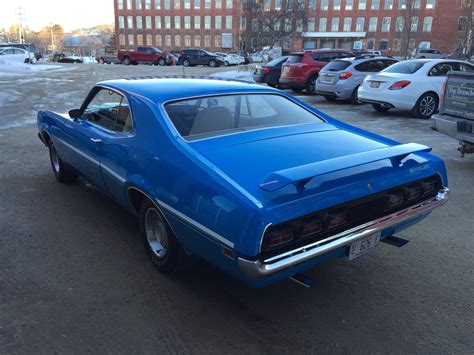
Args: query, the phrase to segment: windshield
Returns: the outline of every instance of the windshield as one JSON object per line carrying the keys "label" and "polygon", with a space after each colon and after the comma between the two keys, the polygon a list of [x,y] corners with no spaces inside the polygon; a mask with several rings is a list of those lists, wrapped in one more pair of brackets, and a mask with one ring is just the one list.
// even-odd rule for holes
{"label": "windshield", "polygon": [[287,63],[300,63],[302,61],[303,57],[303,55],[301,54],[293,54],[291,55],[290,55],[287,61]]}
{"label": "windshield", "polygon": [[227,134],[240,131],[246,131],[266,127],[314,123],[320,123],[325,122],[314,114],[286,98],[275,94],[246,94],[242,95],[231,95],[206,97],[169,103],[164,106],[173,124],[180,134],[190,140]]}
{"label": "windshield", "polygon": [[415,73],[417,71],[422,67],[423,67],[426,62],[414,61],[403,61],[392,65],[382,71],[383,72],[390,73],[411,74]]}
{"label": "windshield", "polygon": [[351,62],[346,61],[342,61],[336,60],[337,61],[332,61],[325,66],[324,65],[323,71],[341,71],[345,69],[350,66]]}

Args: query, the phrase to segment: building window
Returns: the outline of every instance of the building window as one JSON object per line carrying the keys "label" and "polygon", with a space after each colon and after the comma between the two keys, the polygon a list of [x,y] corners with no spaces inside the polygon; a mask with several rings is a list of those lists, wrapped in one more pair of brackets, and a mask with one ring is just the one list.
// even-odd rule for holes
{"label": "building window", "polygon": [[119,16],[118,19],[118,25],[119,29],[123,29],[124,27],[124,18],[123,16]]}
{"label": "building window", "polygon": [[[145,9],[147,10],[151,9],[151,0],[145,0]],[[150,46],[151,44],[151,39],[150,41]]]}
{"label": "building window", "polygon": [[136,10],[141,10],[142,8],[142,0],[136,0],[135,4],[136,8]]}
{"label": "building window", "polygon": [[[316,0],[309,0],[308,3],[308,10],[313,11],[317,10],[316,9]],[[267,0],[266,2],[270,2],[271,1]]]}
{"label": "building window", "polygon": [[427,16],[429,17],[425,17],[423,21],[423,32],[431,32],[432,28],[433,17]]}
{"label": "building window", "polygon": [[204,37],[204,45],[206,48],[210,48],[211,46],[211,36],[207,35],[205,36]]}
{"label": "building window", "polygon": [[127,0],[127,9],[130,10],[132,9],[132,0]]}
{"label": "building window", "polygon": [[374,10],[379,10],[380,6],[380,0],[372,0],[372,2],[371,9]]}
{"label": "building window", "polygon": [[395,31],[398,32],[403,32],[405,23],[405,18],[401,16],[400,16],[396,18],[396,26]]}
{"label": "building window", "polygon": [[204,3],[204,8],[206,9],[210,9],[211,7],[211,1],[209,0],[205,0]]}
{"label": "building window", "polygon": [[191,36],[189,35],[185,35],[184,38],[184,46],[187,47],[191,47]]}
{"label": "building window", "polygon": [[319,21],[319,31],[322,32],[326,32],[327,28],[327,18],[320,18]]}
{"label": "building window", "polygon": [[123,9],[123,0],[118,0],[118,9],[121,10]]}
{"label": "building window", "polygon": [[381,31],[384,32],[389,32],[390,30],[391,21],[391,17],[383,17],[382,22],[382,26]]}
{"label": "building window", "polygon": [[[155,9],[161,9],[161,0],[155,0]],[[160,37],[160,45],[161,43],[161,35]],[[158,36],[155,38],[155,42],[156,40]]]}
{"label": "building window", "polygon": [[226,16],[225,20],[226,22],[226,26],[225,26],[228,30],[232,29],[232,16]]}
{"label": "building window", "polygon": [[307,22],[307,31],[314,32],[315,30],[315,18],[309,18]]}
{"label": "building window", "polygon": [[379,46],[379,50],[387,50],[388,48],[388,40],[384,39],[380,41]]}
{"label": "building window", "polygon": [[339,18],[332,18],[331,21],[331,30],[332,32],[336,32],[339,31]]}
{"label": "building window", "polygon": [[179,35],[175,35],[174,38],[175,42],[175,46],[177,47],[181,47],[181,36]]}
{"label": "building window", "polygon": [[296,31],[299,32],[303,32],[303,20],[302,18],[298,18],[297,20],[296,18]]}
{"label": "building window", "polygon": [[215,3],[215,8],[217,9],[221,9],[222,7],[222,0],[216,0]]}
{"label": "building window", "polygon": [[291,19],[286,18],[284,21],[284,27],[285,25],[284,30],[286,32],[291,32],[292,30],[292,24]]}
{"label": "building window", "polygon": [[156,46],[160,46],[161,48],[162,44],[162,39],[161,35],[156,35],[155,38],[155,44]]}
{"label": "building window", "polygon": [[320,6],[321,11],[327,11],[328,9],[328,4],[329,0],[321,0],[321,8]]}
{"label": "building window", "polygon": [[240,29],[242,30],[246,30],[247,26],[247,18],[243,17],[240,17]]}
{"label": "building window", "polygon": [[263,21],[263,31],[265,32],[269,32],[270,30],[270,19],[268,18],[264,18]]}
{"label": "building window", "polygon": [[204,16],[204,23],[205,21],[204,29],[211,29],[211,16]]}
{"label": "building window", "polygon": [[370,17],[369,21],[369,25],[368,32],[376,32],[377,30],[377,24],[378,18],[376,17]]}
{"label": "building window", "polygon": [[412,9],[420,9],[421,7],[421,0],[412,0],[412,5],[411,3]]}
{"label": "building window", "polygon": [[201,36],[199,35],[195,35],[194,38],[194,46],[196,47],[200,47],[201,45]]}
{"label": "building window", "polygon": [[137,45],[139,46],[143,46],[143,36],[144,35],[140,34],[138,35],[137,36]]}
{"label": "building window", "polygon": [[291,38],[287,37],[289,38],[285,38],[283,41],[283,49],[290,49],[291,47]]}
{"label": "building window", "polygon": [[406,9],[406,0],[399,0],[398,10],[399,9]]}
{"label": "building window", "polygon": [[196,9],[200,9],[200,4],[201,0],[194,0],[194,8]]}
{"label": "building window", "polygon": [[275,10],[280,11],[281,9],[281,0],[275,0]]}
{"label": "building window", "polygon": [[[190,9],[191,7],[191,0],[184,0],[184,9]],[[185,42],[186,44],[186,39]]]}
{"label": "building window", "polygon": [[155,29],[159,29],[163,28],[161,26],[161,16],[155,16]]}
{"label": "building window", "polygon": [[392,50],[398,52],[401,50],[401,40],[399,39],[394,39],[393,42]]}
{"label": "building window", "polygon": [[200,29],[201,27],[201,17],[199,16],[194,16],[194,28],[196,29]]}
{"label": "building window", "polygon": [[184,28],[186,29],[190,29],[191,27],[191,17],[189,16],[184,16]]}
{"label": "building window", "polygon": [[152,40],[152,35],[146,35],[146,45],[150,46],[153,45]]}
{"label": "building window", "polygon": [[181,0],[174,0],[174,9],[180,9],[180,6]]}
{"label": "building window", "polygon": [[352,10],[353,8],[353,4],[354,0],[346,0],[345,10]]}
{"label": "building window", "polygon": [[352,23],[352,18],[350,17],[346,17],[345,19],[344,17],[343,31],[345,32],[349,32],[351,31]]}
{"label": "building window", "polygon": [[333,8],[335,11],[339,11],[341,8],[341,0],[333,0]]}
{"label": "building window", "polygon": [[146,29],[151,29],[152,27],[151,20],[151,16],[146,16],[145,19],[145,23]]}
{"label": "building window", "polygon": [[375,47],[375,39],[373,38],[371,38],[367,40],[367,49],[369,50],[373,50]]}
{"label": "building window", "polygon": [[133,16],[127,16],[127,28],[129,29],[133,29]]}
{"label": "building window", "polygon": [[216,36],[214,37],[215,47],[220,48],[222,47],[222,40],[221,36]]}
{"label": "building window", "polygon": [[356,31],[361,32],[363,32],[364,31],[365,19],[364,17],[358,17],[356,20]]}
{"label": "building window", "polygon": [[136,19],[136,27],[138,30],[142,30],[143,29],[142,18],[141,16],[137,16]]}
{"label": "building window", "polygon": [[275,31],[279,31],[281,27],[281,19],[278,19],[274,20],[274,27],[273,27]]}
{"label": "building window", "polygon": [[258,32],[259,29],[257,28],[259,27],[258,23],[258,19],[254,18],[252,20],[252,32]]}
{"label": "building window", "polygon": [[228,9],[232,9],[233,5],[233,0],[226,0],[226,8]]}
{"label": "building window", "polygon": [[165,29],[171,29],[171,18],[170,16],[166,16],[164,17],[165,23]]}
{"label": "building window", "polygon": [[170,47],[171,47],[171,36],[169,35],[165,35],[165,46]]}
{"label": "building window", "polygon": [[134,46],[134,36],[133,34],[129,34],[128,37],[128,45],[130,46]]}
{"label": "building window", "polygon": [[434,9],[435,7],[436,0],[427,0],[426,5],[426,9]]}
{"label": "building window", "polygon": [[[462,16],[464,17],[459,17],[458,22],[458,26],[457,28],[459,32],[465,32],[467,28],[467,17],[466,17]],[[425,17],[425,22],[426,20],[429,17]],[[431,23],[432,21],[432,17],[430,17],[431,19]],[[430,25],[430,29],[431,31],[431,27]]]}
{"label": "building window", "polygon": [[384,10],[385,8],[385,10],[389,10],[393,9],[393,0],[385,0]]}
{"label": "building window", "polygon": [[410,31],[413,32],[417,32],[418,28],[418,26],[419,18],[416,16],[412,16],[411,19],[411,24],[410,29],[411,27]]}
{"label": "building window", "polygon": [[408,45],[409,49],[415,49],[416,47],[416,42],[415,38],[410,38],[409,43]]}
{"label": "building window", "polygon": [[123,34],[119,34],[119,45],[121,46],[125,46],[125,35]]}
{"label": "building window", "polygon": [[358,9],[361,10],[366,10],[366,0],[359,0],[359,2]]}
{"label": "building window", "polygon": [[[164,9],[165,9],[169,10],[170,8],[170,0],[164,0]],[[166,44],[166,40],[165,38],[165,42]]]}

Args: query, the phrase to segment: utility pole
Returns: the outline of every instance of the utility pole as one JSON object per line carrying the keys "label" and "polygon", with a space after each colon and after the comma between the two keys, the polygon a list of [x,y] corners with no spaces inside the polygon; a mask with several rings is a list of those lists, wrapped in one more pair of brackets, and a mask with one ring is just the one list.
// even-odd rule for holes
{"label": "utility pole", "polygon": [[54,37],[53,27],[52,23],[50,23],[50,27],[51,41],[51,49],[54,55],[55,50]]}
{"label": "utility pole", "polygon": [[23,21],[25,20],[24,15],[24,11],[22,7],[18,7],[17,9],[17,13],[18,29],[18,35],[19,43],[25,43],[23,25]]}

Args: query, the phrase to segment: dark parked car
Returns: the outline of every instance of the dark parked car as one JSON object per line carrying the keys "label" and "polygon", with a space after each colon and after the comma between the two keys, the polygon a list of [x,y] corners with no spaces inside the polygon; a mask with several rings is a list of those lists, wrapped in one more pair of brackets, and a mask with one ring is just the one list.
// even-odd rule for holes
{"label": "dark parked car", "polygon": [[67,56],[65,54],[61,53],[59,54],[55,54],[53,58],[53,61],[60,63],[83,63],[83,61],[81,58],[81,57],[75,55]]}
{"label": "dark parked car", "polygon": [[288,56],[282,56],[282,57],[275,59],[260,67],[256,67],[253,77],[256,82],[261,83],[265,83],[272,87],[281,86],[279,82],[279,77],[280,79],[282,65],[288,60]]}
{"label": "dark parked car", "polygon": [[186,49],[183,50],[179,59],[179,63],[185,66],[206,65],[213,67],[217,67],[221,65],[224,65],[224,61],[216,55],[212,53],[199,49]]}

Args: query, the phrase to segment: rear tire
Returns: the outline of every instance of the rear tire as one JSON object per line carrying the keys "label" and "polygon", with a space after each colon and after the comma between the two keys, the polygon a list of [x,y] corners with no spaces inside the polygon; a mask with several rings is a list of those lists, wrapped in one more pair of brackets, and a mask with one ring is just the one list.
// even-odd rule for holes
{"label": "rear tire", "polygon": [[54,176],[59,182],[63,183],[67,183],[74,182],[78,175],[74,170],[63,162],[59,156],[54,145],[52,141],[50,141],[49,146],[49,150],[50,160]]}
{"label": "rear tire", "polygon": [[210,60],[209,62],[209,66],[212,67],[216,67],[217,66],[217,62],[214,60]]}
{"label": "rear tire", "polygon": [[190,66],[190,64],[189,60],[185,59],[184,61],[183,59],[183,66],[188,67]]}
{"label": "rear tire", "polygon": [[334,96],[325,95],[324,98],[328,101],[332,102],[336,100],[338,98]]}
{"label": "rear tire", "polygon": [[386,112],[390,110],[390,107],[379,105],[381,104],[372,104],[372,106],[377,112],[381,112],[382,113]]}
{"label": "rear tire", "polygon": [[149,200],[145,198],[142,202],[139,210],[140,232],[143,238],[146,250],[154,266],[162,273],[171,273],[180,265],[185,254],[182,248],[158,208]]}
{"label": "rear tire", "polygon": [[291,87],[291,90],[296,93],[299,93],[303,91],[303,88],[297,87]]}
{"label": "rear tire", "polygon": [[424,119],[428,119],[438,110],[439,100],[436,94],[432,93],[424,93],[418,100],[415,106],[412,111],[416,117]]}
{"label": "rear tire", "polygon": [[160,60],[159,58],[158,65],[161,66],[165,66],[165,61],[162,57]]}
{"label": "rear tire", "polygon": [[350,102],[351,104],[356,105],[360,105],[361,103],[358,99],[358,90],[359,86],[357,86],[353,91],[351,95]]}
{"label": "rear tire", "polygon": [[307,82],[306,87],[306,91],[308,94],[315,95],[316,81],[318,77],[317,75],[313,75]]}
{"label": "rear tire", "polygon": [[122,63],[125,65],[130,65],[131,63],[130,59],[129,57],[125,57],[122,59]]}

